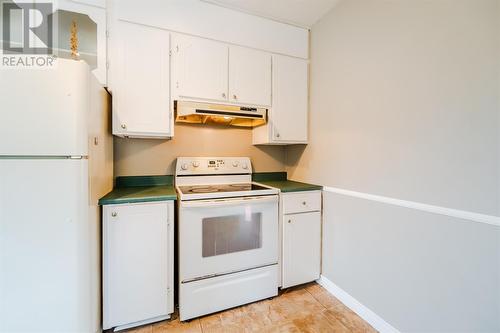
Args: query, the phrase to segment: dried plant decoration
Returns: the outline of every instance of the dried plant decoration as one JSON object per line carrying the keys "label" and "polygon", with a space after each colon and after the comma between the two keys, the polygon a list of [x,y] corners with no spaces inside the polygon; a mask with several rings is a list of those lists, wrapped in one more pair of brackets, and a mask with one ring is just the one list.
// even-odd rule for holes
{"label": "dried plant decoration", "polygon": [[78,45],[78,38],[77,34],[78,32],[77,25],[75,20],[72,21],[72,22],[70,34],[70,43],[71,53],[71,57],[76,60],[79,58]]}

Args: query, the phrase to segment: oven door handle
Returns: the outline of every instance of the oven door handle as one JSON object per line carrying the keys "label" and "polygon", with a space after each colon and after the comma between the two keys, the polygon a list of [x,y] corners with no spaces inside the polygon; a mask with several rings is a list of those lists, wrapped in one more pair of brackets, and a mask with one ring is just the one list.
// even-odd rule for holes
{"label": "oven door handle", "polygon": [[214,207],[223,206],[228,206],[246,204],[256,204],[272,202],[278,202],[278,195],[272,195],[268,196],[261,196],[223,199],[200,200],[186,201],[181,201],[180,205],[184,208]]}

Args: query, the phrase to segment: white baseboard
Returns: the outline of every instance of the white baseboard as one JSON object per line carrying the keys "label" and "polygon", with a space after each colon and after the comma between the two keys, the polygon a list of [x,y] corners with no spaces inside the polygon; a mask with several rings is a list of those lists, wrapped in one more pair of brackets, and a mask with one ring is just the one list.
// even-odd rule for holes
{"label": "white baseboard", "polygon": [[136,322],[115,327],[114,328],[113,332],[116,332],[136,327],[154,323],[155,322],[166,320],[171,318],[171,317],[170,313],[166,315],[160,316],[149,319]]}
{"label": "white baseboard", "polygon": [[342,289],[336,285],[330,280],[322,275],[321,275],[317,282],[319,284],[323,287],[330,293],[338,299],[344,304],[378,331],[382,333],[400,333],[397,329],[392,326],[376,314],[371,310],[362,304]]}

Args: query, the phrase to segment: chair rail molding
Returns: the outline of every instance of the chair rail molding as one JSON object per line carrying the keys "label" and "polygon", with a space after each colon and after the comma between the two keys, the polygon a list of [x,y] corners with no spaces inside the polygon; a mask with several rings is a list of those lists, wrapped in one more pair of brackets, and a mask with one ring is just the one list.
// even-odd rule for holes
{"label": "chair rail molding", "polygon": [[348,196],[383,203],[389,204],[412,209],[448,216],[470,221],[489,224],[496,226],[500,226],[500,217],[496,216],[455,209],[410,201],[387,197],[366,193],[353,191],[339,188],[324,186],[323,189],[324,191]]}

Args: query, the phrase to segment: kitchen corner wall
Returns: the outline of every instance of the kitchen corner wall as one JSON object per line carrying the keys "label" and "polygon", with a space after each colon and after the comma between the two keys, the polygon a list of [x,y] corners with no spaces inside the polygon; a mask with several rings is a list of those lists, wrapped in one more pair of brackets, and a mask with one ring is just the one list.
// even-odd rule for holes
{"label": "kitchen corner wall", "polygon": [[[417,207],[419,203],[460,210],[488,215],[489,220],[499,221],[500,205],[500,0],[444,0],[434,1],[344,0],[311,29],[310,126],[310,145],[287,147],[287,169],[290,178],[325,185],[323,228],[323,275],[401,332],[500,332],[500,226],[406,207],[366,198],[366,193],[398,199]],[[335,193],[335,188],[357,191],[355,196]]]}
{"label": "kitchen corner wall", "polygon": [[176,124],[173,140],[121,139],[123,138],[114,137],[114,172],[115,176],[136,175],[155,175],[174,174],[175,166],[175,159],[179,156],[249,156],[252,161],[254,172],[285,171],[285,151],[283,146],[252,146],[252,130],[234,127],[226,127],[180,124]]}

